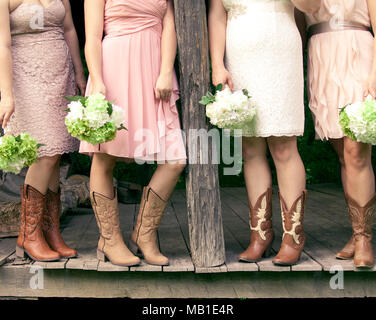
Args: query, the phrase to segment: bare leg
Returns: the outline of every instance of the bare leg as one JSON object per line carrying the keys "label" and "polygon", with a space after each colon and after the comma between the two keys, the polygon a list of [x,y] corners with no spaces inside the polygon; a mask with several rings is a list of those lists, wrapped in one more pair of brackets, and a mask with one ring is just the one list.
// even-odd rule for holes
{"label": "bare leg", "polygon": [[116,162],[116,158],[107,154],[101,153],[95,153],[93,157],[90,176],[90,190],[94,191],[103,195],[109,198],[114,198],[113,183],[113,170],[115,166]]}
{"label": "bare leg", "polygon": [[353,199],[361,206],[366,205],[369,200],[375,195],[375,178],[372,166],[371,157],[372,149],[371,145],[356,142],[346,137],[344,139],[344,159],[346,167],[346,185],[345,189],[351,197]]}
{"label": "bare leg", "polygon": [[[56,179],[56,170],[58,170],[59,166],[60,155],[49,157],[42,157],[37,160],[32,166],[30,166],[27,172],[25,180],[25,184],[27,184],[31,186],[43,194],[47,194],[46,193],[50,185],[51,179]],[[53,183],[55,190],[56,188],[56,180]]]}
{"label": "bare leg", "polygon": [[269,137],[267,141],[268,141],[269,148],[276,166],[279,189],[282,197],[285,201],[289,209],[292,206],[295,200],[302,195],[302,193],[306,186],[306,180],[305,169],[297,148],[297,137]]}
{"label": "bare leg", "polygon": [[60,161],[58,161],[55,165],[51,174],[51,175],[48,188],[52,191],[56,193],[57,193],[59,189],[60,179],[60,165],[59,167]]}
{"label": "bare leg", "polygon": [[181,163],[167,163],[165,164],[159,164],[150,181],[149,186],[163,199],[167,200],[170,196],[173,191],[180,176],[186,165]]}
{"label": "bare leg", "polygon": [[249,203],[253,206],[256,202],[259,197],[271,186],[272,181],[271,174],[267,158],[266,156],[267,146],[266,140],[263,138],[253,138],[244,137],[242,146],[243,150],[244,168],[245,183],[246,183],[248,198]]}
{"label": "bare leg", "polygon": [[343,138],[341,139],[331,139],[330,141],[332,145],[333,148],[337,154],[341,165],[341,175],[342,185],[345,193],[347,192],[346,187],[346,170],[344,158],[344,140]]}

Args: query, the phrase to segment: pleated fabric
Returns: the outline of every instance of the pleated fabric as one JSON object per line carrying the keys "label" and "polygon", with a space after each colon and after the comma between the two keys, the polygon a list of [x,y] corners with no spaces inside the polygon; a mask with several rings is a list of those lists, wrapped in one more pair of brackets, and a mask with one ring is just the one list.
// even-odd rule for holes
{"label": "pleated fabric", "polygon": [[[309,104],[315,123],[316,137],[322,139],[336,139],[345,137],[339,123],[339,110],[348,104],[364,100],[363,94],[367,86],[367,82],[372,68],[374,39],[370,32],[358,30],[347,30],[323,33],[315,35],[310,39],[309,46],[308,78]],[[335,23],[335,19],[342,19],[359,23],[367,27],[371,24],[366,0],[348,0],[344,1],[334,0],[324,0],[319,12],[313,15],[307,15],[308,26],[322,22],[330,22]]]}

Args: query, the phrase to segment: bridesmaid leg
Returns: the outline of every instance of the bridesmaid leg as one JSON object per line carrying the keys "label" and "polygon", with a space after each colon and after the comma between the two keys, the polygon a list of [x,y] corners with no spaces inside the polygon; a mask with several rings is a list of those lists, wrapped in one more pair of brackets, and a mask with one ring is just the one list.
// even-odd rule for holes
{"label": "bridesmaid leg", "polygon": [[364,144],[356,142],[346,137],[344,139],[344,157],[346,168],[346,189],[348,194],[362,206],[364,206],[371,198],[375,192],[375,178],[372,166],[371,157],[372,149],[371,145]]}
{"label": "bridesmaid leg", "polygon": [[305,169],[297,148],[297,137],[270,137],[268,140],[269,147],[276,166],[279,189],[280,191],[279,196],[281,205],[282,221],[284,231],[280,250],[272,262],[277,265],[293,265],[298,262],[305,244],[305,235],[303,229],[303,223],[306,199],[306,193],[305,186],[306,184]]}
{"label": "bridesmaid leg", "polygon": [[244,162],[244,172],[246,187],[247,187],[248,201],[251,207],[255,204],[258,199],[271,185],[272,181],[270,169],[267,158],[266,154],[267,150],[267,144],[265,138],[253,138],[243,137],[242,149]]}
{"label": "bridesmaid leg", "polygon": [[114,196],[113,176],[113,172],[116,162],[116,158],[107,154],[101,153],[95,153],[93,157],[91,168],[90,177],[90,190],[94,191],[103,195],[109,198],[113,198]]}
{"label": "bridesmaid leg", "polygon": [[165,164],[159,164],[152,177],[149,183],[149,186],[163,199],[168,199],[173,191],[180,176],[186,165],[185,163],[167,163]]}
{"label": "bridesmaid leg", "polygon": [[330,142],[338,157],[341,167],[341,175],[342,185],[344,189],[344,190],[346,194],[346,170],[344,158],[344,140],[343,138],[341,139],[331,139]]}
{"label": "bridesmaid leg", "polygon": [[349,212],[352,223],[354,248],[354,265],[357,267],[372,267],[374,263],[373,249],[371,241],[372,237],[373,215],[376,204],[375,185],[375,178],[372,166],[371,157],[372,149],[371,145],[364,144],[353,141],[345,136],[344,143],[344,156],[346,167],[346,198],[349,208]]}
{"label": "bridesmaid leg", "polygon": [[286,203],[287,207],[290,208],[294,202],[302,193],[306,186],[306,182],[305,169],[297,148],[297,137],[269,137],[268,142],[269,148],[276,167],[279,190],[281,195]]}
{"label": "bridesmaid leg", "polygon": [[107,154],[95,153],[93,157],[90,179],[90,198],[99,229],[100,235],[97,250],[97,256],[99,260],[104,261],[109,260],[112,264],[122,266],[129,266],[138,265],[140,262],[139,258],[133,255],[124,243],[120,227],[117,193],[114,191],[113,180],[113,172],[116,162],[116,158]]}
{"label": "bridesmaid leg", "polygon": [[136,224],[133,232],[131,236],[130,247],[134,254],[139,250],[143,255],[147,263],[154,265],[168,265],[169,263],[168,258],[163,255],[159,250],[157,239],[157,231],[163,214],[168,203],[168,199],[173,191],[181,173],[186,165],[182,163],[168,163],[166,164],[160,164],[154,174],[148,186],[144,188],[141,202]]}
{"label": "bridesmaid leg", "polygon": [[60,155],[49,157],[42,157],[37,160],[32,166],[30,166],[27,172],[25,180],[25,185],[30,185],[41,193],[46,195],[51,180],[51,176],[56,175],[56,167],[58,166],[60,159]]}
{"label": "bridesmaid leg", "polygon": [[267,145],[265,138],[253,138],[243,137],[243,143],[244,175],[247,188],[249,206],[250,208],[250,224],[251,232],[250,243],[247,249],[238,256],[239,261],[246,262],[254,262],[258,261],[263,257],[268,257],[271,252],[271,248],[274,237],[272,226],[272,202],[271,173],[266,155]]}
{"label": "bridesmaid leg", "polygon": [[60,259],[60,255],[57,251],[51,250],[51,248],[46,240],[43,230],[46,224],[47,193],[50,180],[61,156],[57,155],[52,157],[41,157],[33,165],[29,167],[25,180],[25,184],[21,188],[21,204],[22,202],[20,230],[16,246],[17,255],[22,257],[26,254],[32,259],[38,261],[54,261]]}

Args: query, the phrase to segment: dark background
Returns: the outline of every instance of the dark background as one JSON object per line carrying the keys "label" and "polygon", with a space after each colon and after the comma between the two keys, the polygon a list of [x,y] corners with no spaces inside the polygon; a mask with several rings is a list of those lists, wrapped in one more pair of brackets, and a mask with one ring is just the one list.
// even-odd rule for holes
{"label": "dark background", "polygon": [[[333,183],[340,184],[340,167],[336,155],[328,142],[318,141],[314,139],[314,128],[311,114],[308,107],[307,93],[305,96],[305,109],[306,119],[304,136],[298,138],[298,147],[307,171],[307,184],[320,183]],[[118,163],[115,169],[115,177],[121,180],[140,182],[140,172],[145,172],[145,167],[141,168],[135,164]],[[84,29],[84,15],[83,8],[84,0],[70,0],[72,8],[72,12],[81,47],[83,49],[85,38]],[[89,175],[90,165],[90,160],[88,156],[75,153],[64,159],[72,164],[71,174],[76,173]],[[238,176],[223,176],[223,165],[219,165],[220,182],[221,186],[244,186],[244,181],[243,172]],[[273,174],[273,182],[276,183],[275,167],[269,155],[269,159]],[[177,187],[184,188],[184,175],[182,175]],[[373,163],[376,164],[376,155],[373,151]],[[153,166],[149,166],[147,172],[152,172]],[[84,55],[82,49],[82,55],[84,60]],[[306,53],[305,55],[305,63],[306,61]]]}

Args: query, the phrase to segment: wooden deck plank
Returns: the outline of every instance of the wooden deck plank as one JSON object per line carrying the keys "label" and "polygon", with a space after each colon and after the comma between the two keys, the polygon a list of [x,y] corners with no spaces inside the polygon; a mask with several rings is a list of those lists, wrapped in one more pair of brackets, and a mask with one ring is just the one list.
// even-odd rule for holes
{"label": "wooden deck plank", "polygon": [[160,246],[161,252],[169,258],[169,266],[164,266],[163,269],[164,272],[194,272],[194,267],[187,246],[183,237],[181,229],[174,211],[174,209],[170,204],[166,209],[165,213],[158,230],[158,235]]}
{"label": "wooden deck plank", "polygon": [[94,215],[92,212],[89,214],[80,216],[81,218],[77,223],[76,227],[78,235],[75,247],[78,252],[78,257],[73,259],[69,259],[66,265],[66,269],[98,270],[97,269],[99,261],[97,260],[96,253],[98,238],[99,235],[96,220]]}
{"label": "wooden deck plank", "polygon": [[15,251],[16,243],[16,238],[4,238],[0,239],[0,266],[4,264],[7,260],[7,258],[11,256]]}

